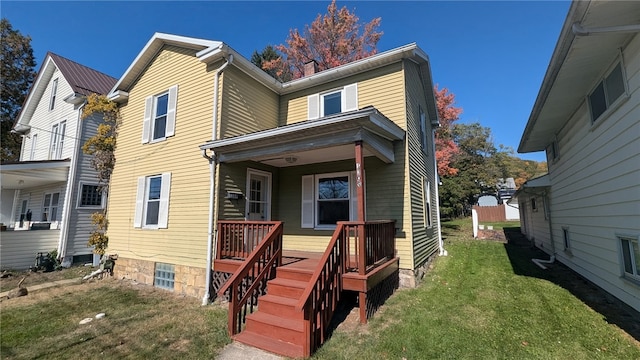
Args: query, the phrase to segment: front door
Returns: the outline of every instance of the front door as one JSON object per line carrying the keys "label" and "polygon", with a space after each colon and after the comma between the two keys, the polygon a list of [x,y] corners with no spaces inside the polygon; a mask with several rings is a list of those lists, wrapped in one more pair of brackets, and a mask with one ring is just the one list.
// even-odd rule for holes
{"label": "front door", "polygon": [[247,173],[246,206],[246,220],[268,221],[271,220],[271,216],[270,212],[271,206],[271,173],[266,172],[253,169],[248,169]]}

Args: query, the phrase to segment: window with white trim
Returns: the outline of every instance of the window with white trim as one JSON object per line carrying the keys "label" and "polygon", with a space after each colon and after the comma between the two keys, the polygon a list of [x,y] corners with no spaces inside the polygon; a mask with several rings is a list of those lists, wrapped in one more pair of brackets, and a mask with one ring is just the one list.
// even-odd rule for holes
{"label": "window with white trim", "polygon": [[338,89],[334,89],[326,92],[309,95],[307,99],[308,101],[308,119],[314,119],[339,113],[358,109],[358,99],[357,84],[351,84]]}
{"label": "window with white trim", "polygon": [[86,184],[82,183],[79,190],[78,207],[89,208],[100,208],[104,207],[103,196],[103,192],[99,185],[93,184]]}
{"label": "window with white trim", "polygon": [[60,198],[60,193],[59,192],[55,193],[47,193],[44,195],[43,208],[41,220],[47,222],[55,221],[59,220],[58,215],[59,202]]}
{"label": "window with white trim", "polygon": [[420,135],[419,133],[421,144],[422,149],[425,153],[429,152],[427,147],[428,143],[427,138],[427,130],[426,115],[421,107],[419,108],[420,126]]}
{"label": "window with white trim", "polygon": [[143,124],[142,143],[156,142],[161,141],[175,134],[176,109],[177,103],[178,85],[174,85],[164,92],[155,96],[150,96],[145,99],[145,106]]}
{"label": "window with white trim", "polygon": [[50,153],[49,158],[53,160],[54,159],[61,159],[66,129],[66,120],[52,126],[51,137],[50,149]]}
{"label": "window with white trim", "polygon": [[55,107],[56,98],[57,94],[58,82],[58,78],[57,78],[52,81],[50,98],[49,111],[53,110]]}
{"label": "window with white trim", "polygon": [[619,242],[620,240],[623,274],[623,276],[636,281],[640,281],[640,247],[638,237],[626,236],[618,236]]}
{"label": "window with white trim", "polygon": [[532,211],[536,212],[538,211],[536,199],[537,198],[533,197],[531,199],[531,205]]}
{"label": "window with white trim", "polygon": [[171,178],[171,172],[150,176],[142,176],[138,178],[136,205],[134,216],[134,227],[155,229],[168,227],[168,220],[169,198]]}
{"label": "window with white trim", "polygon": [[620,98],[626,93],[624,75],[621,62],[617,62],[605,76],[596,86],[588,96],[588,101],[592,118],[592,123],[596,121]]}
{"label": "window with white trim", "polygon": [[425,176],[423,179],[423,207],[424,227],[431,227],[432,225],[431,197],[431,192],[430,183]]}
{"label": "window with white trim", "polygon": [[356,219],[357,215],[357,203],[354,172],[342,172],[336,173],[309,175],[302,177],[302,219],[301,228],[333,229],[338,221],[352,221]]}

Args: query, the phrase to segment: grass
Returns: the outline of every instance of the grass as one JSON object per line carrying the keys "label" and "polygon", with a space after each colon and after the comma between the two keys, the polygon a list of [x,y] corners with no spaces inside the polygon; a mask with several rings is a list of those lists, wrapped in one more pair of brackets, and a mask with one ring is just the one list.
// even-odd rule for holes
{"label": "grass", "polygon": [[[0,316],[0,358],[5,359],[62,359],[93,358],[120,359],[124,358],[139,359],[153,358],[170,359],[200,359],[211,358],[230,341],[226,332],[226,310],[216,306],[202,307],[197,299],[179,297],[161,290],[143,286],[135,286],[109,278],[96,283],[58,288],[56,292],[37,292],[27,297],[3,301]],[[101,319],[93,319],[89,324],[79,325],[80,320],[103,312],[107,315]]]}
{"label": "grass", "polygon": [[640,347],[637,341],[589,307],[565,288],[548,279],[548,273],[535,266],[530,260],[531,249],[514,247],[500,242],[471,240],[471,224],[467,219],[444,223],[443,227],[449,256],[438,258],[418,288],[397,291],[367,325],[352,331],[336,331],[333,336],[315,355],[316,359],[592,359],[640,359]]}
{"label": "grass", "polygon": [[[339,326],[328,341],[313,355],[315,359],[640,359],[640,343],[616,325],[611,316],[596,311],[578,298],[569,284],[577,283],[574,277],[562,278],[561,268],[554,266],[545,272],[530,262],[532,250],[495,241],[471,240],[471,224],[467,219],[445,222],[442,230],[449,256],[437,258],[418,288],[397,291],[366,325]],[[155,288],[112,279],[104,279],[83,284],[37,291],[26,297],[0,301],[0,359],[70,359],[99,357],[109,359],[212,359],[230,340],[226,331],[227,310],[216,305],[201,307],[198,299],[181,297]],[[80,326],[80,320],[105,312],[107,317]]]}

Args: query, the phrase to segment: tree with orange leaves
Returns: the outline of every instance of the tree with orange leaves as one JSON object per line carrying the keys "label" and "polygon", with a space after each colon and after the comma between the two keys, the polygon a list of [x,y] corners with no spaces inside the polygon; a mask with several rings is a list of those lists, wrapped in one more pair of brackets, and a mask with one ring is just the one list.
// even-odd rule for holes
{"label": "tree with orange leaves", "polygon": [[313,60],[317,63],[319,71],[328,69],[373,55],[377,53],[377,44],[383,33],[376,30],[380,26],[381,17],[376,18],[363,25],[359,22],[359,18],[345,7],[338,9],[335,0],[333,0],[327,8],[327,13],[323,15],[318,14],[316,18],[310,25],[306,25],[302,34],[296,29],[291,30],[285,44],[274,47],[283,55],[278,58],[262,62],[262,69],[268,72],[273,73],[280,79],[290,74],[296,79],[302,77],[304,73],[304,65]]}
{"label": "tree with orange leaves", "polygon": [[434,89],[440,125],[436,132],[436,156],[438,167],[438,174],[441,176],[452,176],[458,174],[458,169],[451,166],[455,156],[459,151],[457,144],[453,141],[452,130],[453,123],[459,119],[459,115],[462,113],[463,109],[455,106],[455,95],[446,88],[439,89],[437,84]]}

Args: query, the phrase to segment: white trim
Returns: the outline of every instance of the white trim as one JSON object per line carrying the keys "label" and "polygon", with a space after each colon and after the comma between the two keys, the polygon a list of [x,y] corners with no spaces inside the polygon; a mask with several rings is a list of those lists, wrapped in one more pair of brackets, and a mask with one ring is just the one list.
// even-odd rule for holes
{"label": "white trim", "polygon": [[636,274],[628,273],[625,268],[625,265],[622,240],[626,240],[631,244],[635,242],[640,247],[640,235],[632,235],[628,234],[616,233],[615,235],[618,241],[618,249],[621,277],[632,282],[637,285],[640,285],[640,264],[636,264],[636,257],[634,256],[633,247],[629,249],[630,253],[630,257],[632,270],[636,271]]}
{"label": "white trim", "polygon": [[104,209],[106,205],[106,191],[103,189],[101,192],[101,205],[81,205],[82,200],[83,186],[95,186],[99,189],[100,185],[97,183],[82,181],[78,182],[77,194],[76,209]]}
{"label": "white trim", "polygon": [[136,200],[134,214],[133,226],[136,228],[142,228],[142,219],[143,215],[146,181],[146,176],[141,176],[137,178],[137,183]]}
{"label": "white trim", "polygon": [[343,172],[338,172],[328,173],[314,174],[314,183],[313,181],[314,189],[313,205],[314,209],[314,228],[316,230],[331,230],[335,229],[336,224],[318,224],[318,213],[315,209],[317,209],[318,204],[319,192],[319,184],[320,179],[334,177],[339,177],[346,176],[349,184],[348,192],[349,196],[348,201],[349,217],[348,221],[354,221],[358,215],[353,213],[352,208],[352,198],[353,194],[352,185],[353,180],[352,177],[352,173],[348,171]]}
{"label": "white trim", "polygon": [[143,121],[143,125],[142,138],[141,142],[144,144],[149,142],[151,138],[151,119],[152,113],[154,106],[153,107],[154,101],[154,96],[149,96],[145,98],[145,105]]}
{"label": "white trim", "polygon": [[269,172],[259,170],[251,168],[247,168],[246,186],[245,207],[245,220],[248,220],[249,208],[250,208],[249,204],[250,200],[251,190],[250,185],[251,175],[256,175],[265,177],[267,183],[264,190],[266,192],[265,197],[267,198],[263,201],[265,206],[262,220],[267,221],[271,221],[272,193],[272,174]]}

